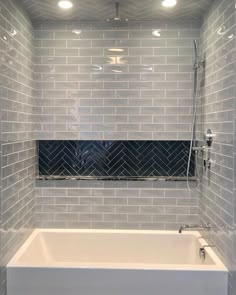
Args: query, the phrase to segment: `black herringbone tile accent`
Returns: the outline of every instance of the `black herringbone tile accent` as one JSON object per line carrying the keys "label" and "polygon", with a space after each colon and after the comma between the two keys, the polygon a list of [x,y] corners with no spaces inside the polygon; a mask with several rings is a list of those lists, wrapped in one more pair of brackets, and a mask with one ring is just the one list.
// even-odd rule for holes
{"label": "black herringbone tile accent", "polygon": [[[59,141],[39,141],[38,147],[39,149],[39,175],[42,176],[130,176],[173,176],[175,177],[186,176],[189,145],[189,141]],[[194,156],[192,155],[190,171],[190,176],[194,176]]]}

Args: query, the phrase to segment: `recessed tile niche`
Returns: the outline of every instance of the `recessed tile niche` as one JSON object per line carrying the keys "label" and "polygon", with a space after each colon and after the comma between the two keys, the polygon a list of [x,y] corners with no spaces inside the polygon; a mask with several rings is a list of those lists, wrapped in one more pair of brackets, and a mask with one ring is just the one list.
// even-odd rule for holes
{"label": "recessed tile niche", "polygon": [[[190,141],[82,141],[59,140],[47,141],[38,141],[39,176],[54,176],[99,177],[119,179],[119,178],[140,177],[175,177],[186,178],[187,174],[187,164]],[[194,155],[191,156],[190,177],[194,177]]]}

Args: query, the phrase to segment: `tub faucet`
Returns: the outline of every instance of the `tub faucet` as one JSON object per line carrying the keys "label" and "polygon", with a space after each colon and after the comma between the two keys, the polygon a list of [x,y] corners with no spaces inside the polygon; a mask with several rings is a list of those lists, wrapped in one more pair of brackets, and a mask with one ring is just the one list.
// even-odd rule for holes
{"label": "tub faucet", "polygon": [[199,230],[204,229],[209,230],[211,229],[211,225],[212,224],[208,223],[205,225],[200,224],[202,225],[182,225],[179,230],[179,233],[182,233],[183,230],[188,229],[194,229]]}

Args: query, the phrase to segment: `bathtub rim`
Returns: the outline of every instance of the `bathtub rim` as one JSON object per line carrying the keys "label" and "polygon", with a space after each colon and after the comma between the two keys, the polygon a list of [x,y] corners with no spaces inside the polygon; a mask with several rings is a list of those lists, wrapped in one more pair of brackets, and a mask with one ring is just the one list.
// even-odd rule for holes
{"label": "bathtub rim", "polygon": [[[58,268],[69,269],[73,268],[82,269],[121,269],[140,270],[144,269],[151,270],[180,270],[187,271],[185,270],[194,271],[220,271],[228,273],[228,269],[227,268],[212,248],[206,248],[206,253],[210,256],[214,263],[213,265],[207,264],[208,265],[186,264],[150,264],[146,263],[142,264],[138,263],[131,263],[124,265],[124,263],[102,263],[98,265],[92,263],[80,264],[73,265],[73,264],[68,265],[64,265],[64,263],[58,263],[55,265],[46,265],[48,264],[37,266],[38,265],[27,266],[18,264],[18,260],[23,254],[34,240],[38,234],[45,233],[86,233],[119,234],[158,235],[158,234],[165,235],[179,235],[178,231],[168,230],[135,230],[94,229],[51,229],[37,228],[33,230],[33,231],[22,245],[17,251],[7,265],[7,269],[14,268],[42,268]],[[201,246],[210,244],[201,236],[199,231],[186,231],[180,234],[183,235],[191,235],[197,238]]]}

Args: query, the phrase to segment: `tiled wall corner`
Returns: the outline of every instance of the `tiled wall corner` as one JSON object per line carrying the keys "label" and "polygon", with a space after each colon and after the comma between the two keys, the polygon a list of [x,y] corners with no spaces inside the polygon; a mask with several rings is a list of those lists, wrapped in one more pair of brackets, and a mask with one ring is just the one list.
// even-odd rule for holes
{"label": "tiled wall corner", "polygon": [[[230,280],[230,295],[235,295],[236,293],[236,72],[235,74],[234,81],[235,87],[234,106],[234,213],[233,232],[233,255],[232,268]],[[234,40],[234,67],[236,70],[236,38]],[[236,6],[236,0],[234,0],[235,8]],[[235,21],[236,19],[236,9],[235,11]],[[236,36],[236,26],[234,30]]]}
{"label": "tiled wall corner", "polygon": [[233,268],[233,261],[234,253],[233,240],[235,211],[234,178],[234,154],[235,144],[234,140],[235,112],[235,76],[236,72],[235,61],[235,0],[230,0],[224,1],[216,0],[205,17],[201,31],[201,43],[202,59],[205,55],[206,62],[205,75],[204,73],[205,84],[201,91],[202,112],[203,120],[203,132],[210,128],[216,134],[210,155],[214,163],[210,170],[203,170],[201,186],[200,203],[200,217],[203,222],[210,222],[216,227],[210,237],[216,245],[218,250],[223,258],[230,271],[229,280],[229,295],[235,295],[236,291],[232,286],[234,285],[233,280],[234,275]]}
{"label": "tiled wall corner", "polygon": [[172,22],[130,22],[127,27],[115,29],[106,23],[69,23],[44,23],[38,26],[35,31],[35,68],[37,105],[35,109],[35,123],[38,139],[127,140],[186,140],[190,138],[192,111],[192,73],[193,53],[192,46],[193,39],[199,39],[200,26],[194,23],[177,23],[173,26]]}
{"label": "tiled wall corner", "polygon": [[[1,214],[2,200],[2,180],[1,182],[2,176],[2,138],[2,130],[1,126],[2,116],[3,115],[1,109],[0,110],[0,251],[2,248],[2,218]],[[5,285],[4,270],[2,261],[2,257],[0,254],[0,295],[4,295],[4,283]],[[0,101],[1,103],[1,98]]]}
{"label": "tiled wall corner", "polygon": [[6,295],[6,279],[5,268],[6,264],[19,246],[29,234],[33,226],[34,187],[36,168],[36,143],[33,139],[33,107],[34,103],[33,94],[33,89],[34,85],[33,78],[33,32],[31,24],[28,18],[18,5],[20,1],[3,0],[0,4],[0,54],[1,58],[0,69],[0,94],[1,116],[1,183],[2,187],[1,192],[1,247],[0,251],[1,255],[1,295]]}

